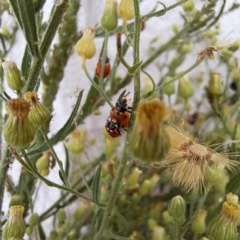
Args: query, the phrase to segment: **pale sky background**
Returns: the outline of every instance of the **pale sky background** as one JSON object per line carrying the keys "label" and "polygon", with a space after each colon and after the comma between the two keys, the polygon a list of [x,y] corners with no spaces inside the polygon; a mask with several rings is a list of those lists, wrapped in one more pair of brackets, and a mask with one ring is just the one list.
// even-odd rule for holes
{"label": "pale sky background", "polygon": [[[74,92],[77,88],[84,89],[83,103],[91,84],[84,74],[80,67],[81,58],[74,53],[69,60],[65,72],[54,106],[54,111],[55,115],[51,125],[51,134],[56,132],[61,128],[68,118],[72,110],[72,106],[75,104]],[[158,18],[153,18],[146,23],[146,28],[141,34],[141,50],[140,59],[147,59],[148,44],[153,37],[159,36],[159,43],[165,43],[173,34],[171,27],[173,23],[177,23],[181,29],[182,20],[179,15],[179,12],[183,12],[181,5],[163,16]],[[97,137],[96,147],[92,147],[89,154],[91,158],[97,157],[104,146],[102,132],[110,110],[108,105],[104,105],[100,110],[101,115],[93,115],[85,120],[85,125],[88,130],[88,138]],[[81,0],[81,8],[79,12],[79,30],[83,30],[86,26],[94,27],[100,23],[101,16],[103,8],[103,0]],[[240,37],[240,9],[222,17],[221,30],[225,35],[229,33],[232,40]],[[49,188],[42,184],[34,210],[39,214],[46,210],[59,196],[59,190],[53,188]],[[21,32],[18,32],[15,46],[9,54],[7,59],[15,61],[20,68],[24,49],[25,41]],[[94,58],[87,62],[87,67],[91,75],[93,76],[103,40],[99,38],[94,40],[97,45],[97,52]],[[141,4],[141,14],[145,14],[151,11],[155,6],[157,1],[151,0],[144,0]],[[114,35],[109,41],[108,54],[112,64],[116,54]],[[15,181],[18,179],[20,169],[18,163],[14,162],[12,169],[9,170],[9,174],[12,175]],[[196,54],[189,54],[188,60],[183,66],[179,67],[179,71],[184,70],[196,60]],[[154,64],[145,69],[158,81],[158,72]],[[59,183],[58,169],[56,166],[51,172],[48,178]],[[44,9],[47,13],[43,16],[47,19],[51,10],[53,0],[47,0]],[[8,208],[9,198],[9,194],[5,192],[4,205],[5,217]],[[48,220],[43,224],[48,234],[52,222]],[[117,73],[121,76],[125,76],[126,71],[122,65]],[[56,149],[60,157],[63,152],[62,144],[58,144]],[[168,7],[177,1],[172,0],[161,0]],[[226,9],[230,9],[229,8],[235,0],[227,0]],[[200,0],[195,1],[197,8],[205,2]],[[127,59],[131,64],[131,49],[127,55]],[[133,89],[131,85],[126,89],[133,94]],[[6,18],[6,25],[11,24],[11,19]],[[196,71],[200,71],[204,66],[203,63]],[[200,50],[195,47],[194,52],[196,53]],[[162,9],[161,4],[157,8]],[[212,63],[213,68],[217,66]],[[117,99],[116,95],[113,102]],[[142,80],[144,79],[144,75],[142,75]],[[70,215],[71,209],[67,215]],[[238,0],[234,2],[240,3]],[[220,70],[221,74],[225,74]],[[83,160],[86,158],[81,156]],[[223,2],[219,0],[219,3]]]}

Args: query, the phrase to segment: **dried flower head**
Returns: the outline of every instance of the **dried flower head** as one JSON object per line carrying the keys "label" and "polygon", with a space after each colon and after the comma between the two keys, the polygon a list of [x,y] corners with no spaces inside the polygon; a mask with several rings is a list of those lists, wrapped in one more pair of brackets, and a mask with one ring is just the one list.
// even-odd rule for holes
{"label": "dried flower head", "polygon": [[181,128],[171,125],[166,125],[166,131],[168,132],[170,139],[170,149],[165,161],[163,163],[164,165],[169,167],[171,171],[171,175],[172,180],[175,185],[185,187],[188,191],[193,190],[193,192],[200,192],[206,188],[206,174],[207,170],[213,171],[210,166],[211,162],[224,167],[232,171],[236,165],[237,166],[238,162],[229,159],[226,155],[218,153],[215,151],[201,144],[195,142],[190,135]]}

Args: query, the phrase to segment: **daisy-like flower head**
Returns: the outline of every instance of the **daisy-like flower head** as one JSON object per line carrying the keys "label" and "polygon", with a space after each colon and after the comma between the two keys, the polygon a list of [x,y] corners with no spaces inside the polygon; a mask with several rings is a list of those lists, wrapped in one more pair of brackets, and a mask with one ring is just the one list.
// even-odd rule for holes
{"label": "daisy-like flower head", "polygon": [[173,183],[177,186],[181,186],[185,187],[188,191],[192,190],[194,192],[200,192],[206,188],[206,175],[207,171],[215,171],[211,168],[211,164],[218,165],[227,169],[232,170],[237,166],[238,162],[229,159],[226,155],[218,153],[215,151],[201,144],[195,142],[189,134],[183,130],[175,126],[171,125],[166,125],[166,131],[168,132],[170,139],[170,149],[166,158],[162,164],[170,168],[171,172],[171,176]]}

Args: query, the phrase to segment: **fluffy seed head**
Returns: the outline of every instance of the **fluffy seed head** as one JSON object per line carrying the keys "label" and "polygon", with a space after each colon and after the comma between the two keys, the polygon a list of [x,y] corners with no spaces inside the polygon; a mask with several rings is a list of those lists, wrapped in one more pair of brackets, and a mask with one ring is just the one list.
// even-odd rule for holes
{"label": "fluffy seed head", "polygon": [[195,193],[201,191],[206,188],[206,174],[207,170],[214,171],[214,169],[210,167],[211,163],[225,167],[230,170],[233,170],[238,163],[235,161],[229,160],[224,154],[220,154],[209,148],[201,144],[195,142],[190,135],[181,129],[177,127],[169,124],[166,128],[170,138],[170,149],[165,161],[162,163],[166,166],[170,168],[171,172],[171,177],[174,184],[185,187],[188,191],[193,190]]}

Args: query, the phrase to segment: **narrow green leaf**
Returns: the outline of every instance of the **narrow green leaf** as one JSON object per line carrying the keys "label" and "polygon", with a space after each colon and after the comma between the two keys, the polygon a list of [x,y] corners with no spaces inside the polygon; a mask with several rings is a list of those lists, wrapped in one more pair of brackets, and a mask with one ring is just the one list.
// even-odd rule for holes
{"label": "narrow green leaf", "polygon": [[38,41],[37,30],[35,19],[35,12],[33,4],[33,1],[19,0],[17,0],[18,10],[19,8],[19,13],[22,24],[22,28],[31,53],[33,57],[39,57]]}
{"label": "narrow green leaf", "polygon": [[128,233],[128,229],[129,225],[125,218],[115,209],[115,215],[117,216],[119,231],[115,234],[119,235],[124,236]]}
{"label": "narrow green leaf", "polygon": [[65,144],[64,147],[66,156],[66,160],[65,169],[66,176],[68,179],[69,171],[69,166],[70,168],[69,159],[69,153],[66,147],[65,148]]}
{"label": "narrow green leaf", "polygon": [[30,70],[31,62],[31,57],[29,53],[29,49],[28,49],[27,45],[26,45],[23,58],[22,61],[21,69],[22,77],[23,75],[26,80],[28,75],[28,74]]}
{"label": "narrow green leaf", "polygon": [[129,69],[129,73],[131,74],[134,73],[135,70],[140,67],[143,61],[141,61],[137,63]]}
{"label": "narrow green leaf", "polygon": [[101,164],[99,165],[93,180],[92,193],[94,202],[98,205],[99,205],[99,191],[100,181],[100,177],[102,166]]}
{"label": "narrow green leaf", "polygon": [[102,218],[102,211],[100,208],[98,211],[94,216],[91,224],[90,235],[90,239],[94,239],[94,237],[95,235],[98,230],[98,225],[97,227],[98,223],[97,225],[99,219]]}
{"label": "narrow green leaf", "polygon": [[22,28],[22,24],[19,13],[19,8],[18,8],[16,0],[9,0],[10,3],[14,13],[16,17],[18,23],[21,28]]}
{"label": "narrow green leaf", "polygon": [[233,193],[237,191],[240,187],[240,173],[237,173],[236,175],[231,178],[226,187],[226,191],[227,193],[231,192]]}
{"label": "narrow green leaf", "polygon": [[65,182],[64,177],[59,169],[59,176],[61,180],[64,184],[65,186]]}
{"label": "narrow green leaf", "polygon": [[41,224],[38,225],[39,235],[41,240],[45,240],[46,238],[46,236]]}
{"label": "narrow green leaf", "polygon": [[[50,140],[51,144],[54,145],[65,138],[74,128],[75,126],[73,125],[75,117],[78,111],[81,101],[83,93],[83,90],[81,90],[77,99],[76,105],[75,106],[69,118],[63,127],[59,130],[57,134],[53,136]],[[32,155],[43,153],[43,152],[48,150],[49,148],[47,144],[45,143],[37,149],[32,151],[28,153],[29,156]]]}

